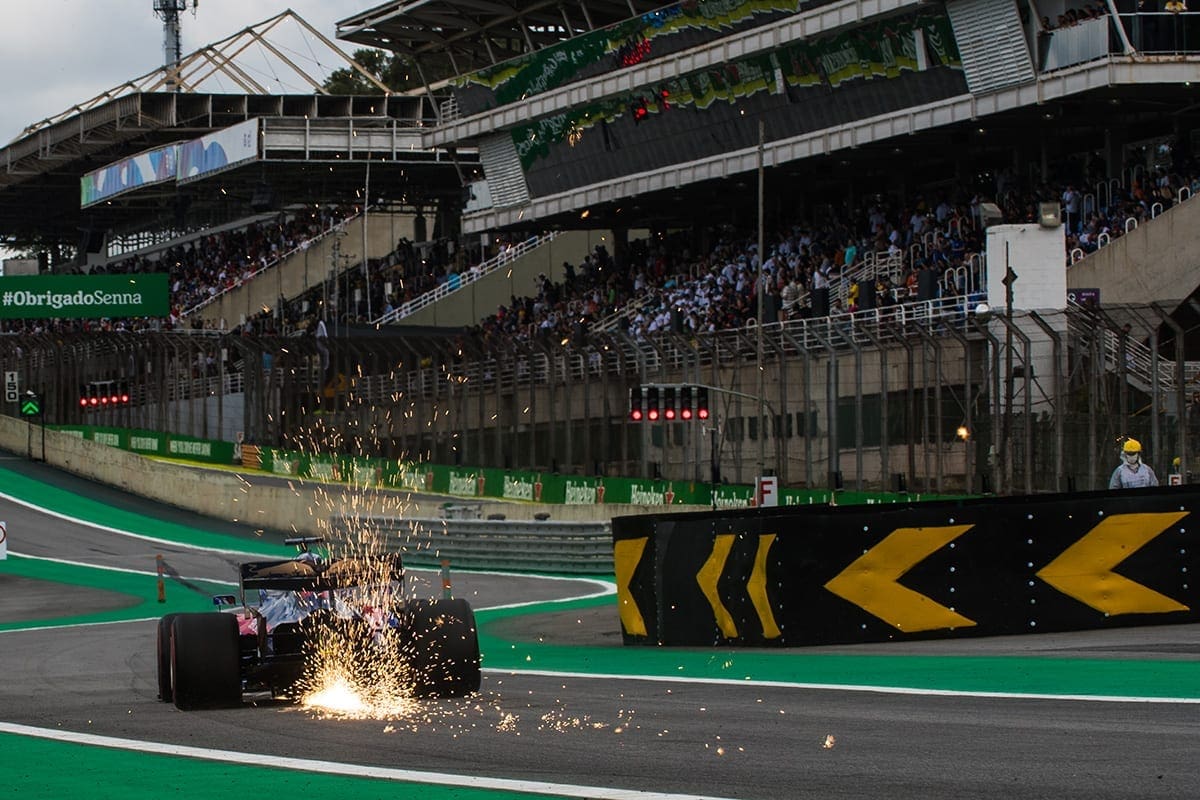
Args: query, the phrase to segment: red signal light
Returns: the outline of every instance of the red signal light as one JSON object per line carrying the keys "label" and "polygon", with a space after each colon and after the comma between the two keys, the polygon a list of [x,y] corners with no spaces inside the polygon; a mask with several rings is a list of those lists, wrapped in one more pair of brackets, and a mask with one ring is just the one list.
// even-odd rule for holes
{"label": "red signal light", "polygon": [[120,401],[125,404],[130,403],[130,395],[127,393],[123,393],[120,397]]}
{"label": "red signal light", "polygon": [[92,407],[99,405],[99,400],[95,397],[91,397],[88,401]]}
{"label": "red signal light", "polygon": [[657,408],[651,408],[648,412],[647,416],[649,420],[654,421],[659,418],[659,412]]}
{"label": "red signal light", "polygon": [[691,419],[693,415],[691,408],[683,408],[680,412],[682,419],[687,420]]}
{"label": "red signal light", "polygon": [[666,419],[671,420],[675,418],[676,414],[675,409],[671,408],[667,408],[664,413]]}
{"label": "red signal light", "polygon": [[81,397],[79,401],[80,406],[83,407],[87,407],[88,405],[88,399],[85,397]]}
{"label": "red signal light", "polygon": [[642,411],[639,409],[633,409],[630,414],[631,420],[635,421],[641,421],[643,417]]}
{"label": "red signal light", "polygon": [[707,419],[709,416],[709,412],[707,408],[702,408],[697,411],[697,417],[700,419]]}

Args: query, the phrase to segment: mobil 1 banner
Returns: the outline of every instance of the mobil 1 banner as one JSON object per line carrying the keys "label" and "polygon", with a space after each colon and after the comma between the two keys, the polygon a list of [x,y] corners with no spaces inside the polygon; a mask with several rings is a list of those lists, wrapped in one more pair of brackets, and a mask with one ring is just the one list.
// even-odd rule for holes
{"label": "mobil 1 banner", "polygon": [[169,312],[169,286],[167,273],[128,275],[63,275],[13,276],[0,278],[0,319],[82,318],[89,319],[128,317],[166,317]]}
{"label": "mobil 1 banner", "polygon": [[869,506],[803,507],[616,518],[612,525],[621,620],[626,642],[677,645],[806,645],[1028,633],[1200,621],[1200,589],[1194,577],[1200,568],[1200,486]]}

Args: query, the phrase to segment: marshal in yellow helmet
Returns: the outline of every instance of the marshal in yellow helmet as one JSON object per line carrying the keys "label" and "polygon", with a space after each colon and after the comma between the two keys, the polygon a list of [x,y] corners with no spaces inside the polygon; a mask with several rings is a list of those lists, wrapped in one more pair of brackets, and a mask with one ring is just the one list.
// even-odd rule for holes
{"label": "marshal in yellow helmet", "polygon": [[1152,468],[1141,460],[1142,447],[1139,441],[1132,438],[1127,438],[1122,445],[1122,463],[1113,471],[1109,485],[1109,489],[1125,489],[1158,486],[1158,480]]}

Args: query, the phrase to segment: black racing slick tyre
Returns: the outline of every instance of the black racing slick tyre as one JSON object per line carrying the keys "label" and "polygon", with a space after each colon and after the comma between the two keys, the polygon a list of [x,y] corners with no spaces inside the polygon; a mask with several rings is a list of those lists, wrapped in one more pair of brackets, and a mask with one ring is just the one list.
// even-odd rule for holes
{"label": "black racing slick tyre", "polygon": [[172,702],[173,698],[171,683],[171,631],[174,620],[179,614],[167,614],[160,618],[157,626],[156,649],[158,697],[162,702]]}
{"label": "black racing slick tyre", "polygon": [[236,615],[221,613],[178,614],[172,622],[170,657],[171,689],[175,705],[182,710],[229,707],[241,704],[242,692],[240,669],[240,653]]}
{"label": "black racing slick tyre", "polygon": [[480,657],[475,619],[471,607],[464,599],[448,600],[415,600],[407,605],[405,629],[408,639],[405,649],[413,683],[413,693],[418,696],[459,697],[478,691],[481,682]]}

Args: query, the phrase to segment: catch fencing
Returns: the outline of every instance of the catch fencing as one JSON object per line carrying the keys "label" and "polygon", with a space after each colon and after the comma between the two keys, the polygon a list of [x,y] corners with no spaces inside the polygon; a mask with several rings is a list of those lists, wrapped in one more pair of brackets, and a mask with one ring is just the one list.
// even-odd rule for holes
{"label": "catch fencing", "polygon": [[[752,484],[758,474],[777,474],[781,487],[952,493],[1014,494],[1104,488],[1125,436],[1141,440],[1146,458],[1165,480],[1176,458],[1185,482],[1200,452],[1200,415],[1188,411],[1198,369],[1181,326],[1159,305],[980,314],[962,297],[699,335],[670,331],[638,339],[620,331],[551,341],[537,336],[493,340],[436,330],[366,332],[318,341],[311,337],[161,333],[0,335],[0,363],[43,396],[47,423],[123,427],[254,444],[307,452],[336,453],[573,476],[637,476],[681,484]],[[631,390],[648,383],[713,386],[711,419],[705,421],[640,423],[629,418]],[[80,408],[80,389],[91,379],[128,383],[132,402],[113,409]]]}

